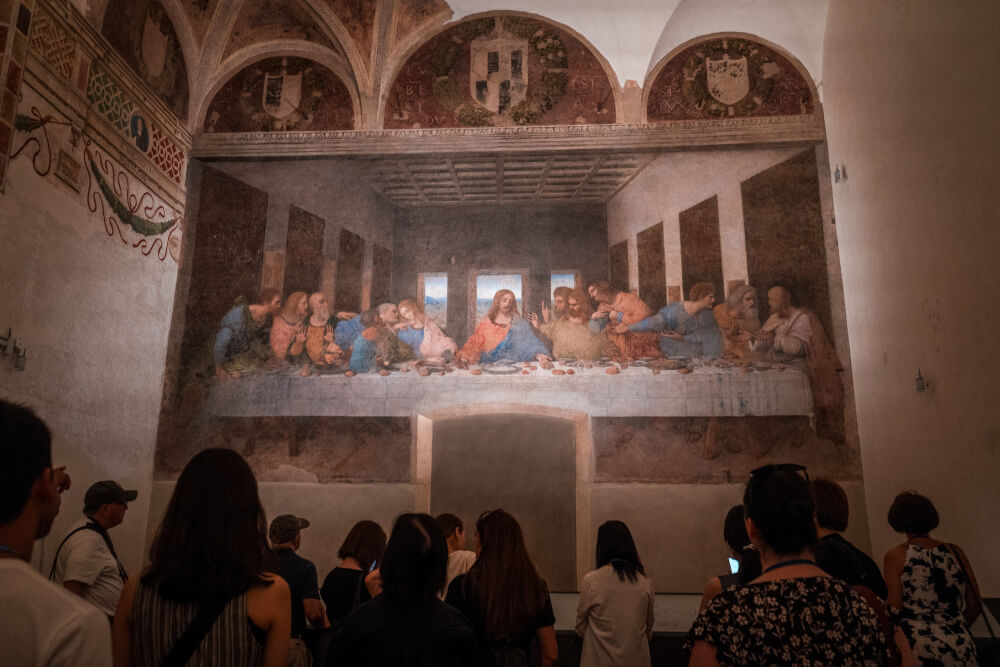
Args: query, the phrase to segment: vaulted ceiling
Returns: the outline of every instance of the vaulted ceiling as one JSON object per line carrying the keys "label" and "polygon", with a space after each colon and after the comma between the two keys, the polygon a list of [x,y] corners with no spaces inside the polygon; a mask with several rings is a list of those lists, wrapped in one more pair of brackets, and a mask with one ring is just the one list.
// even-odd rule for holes
{"label": "vaulted ceiling", "polygon": [[[734,3],[730,0],[635,0],[614,4],[601,0],[420,0],[128,0],[128,6],[158,3],[172,24],[189,82],[186,121],[192,132],[201,126],[211,96],[244,67],[272,55],[310,58],[335,72],[352,88],[361,121],[358,129],[378,127],[379,108],[401,65],[412,52],[444,28],[474,14],[491,11],[512,11],[530,13],[571,30],[605,61],[620,90],[630,80],[642,87],[650,70],[675,47],[697,36],[724,31],[744,32],[768,39],[796,57],[817,82],[820,78],[822,40],[829,0],[757,0],[752,3]],[[120,0],[73,0],[100,29],[122,19],[119,11],[107,11]]]}

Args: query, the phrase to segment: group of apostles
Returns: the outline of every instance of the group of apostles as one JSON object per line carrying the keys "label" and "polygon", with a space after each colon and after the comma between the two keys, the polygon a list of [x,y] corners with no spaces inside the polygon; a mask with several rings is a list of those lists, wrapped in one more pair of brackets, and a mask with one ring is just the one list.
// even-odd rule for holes
{"label": "group of apostles", "polygon": [[222,320],[214,342],[212,359],[219,380],[268,367],[301,366],[303,376],[315,369],[348,367],[355,372],[371,372],[396,364],[452,364],[458,367],[504,361],[535,362],[547,369],[554,359],[631,361],[637,359],[714,359],[725,356],[747,362],[760,352],[783,361],[809,357],[817,346],[829,347],[818,318],[809,309],[793,306],[788,288],[774,285],[767,293],[770,317],[761,325],[757,307],[757,290],[746,284],[733,288],[724,302],[716,304],[717,295],[713,284],[697,283],[690,288],[688,300],[673,302],[656,312],[635,294],[611,288],[606,280],[589,282],[586,291],[564,287],[554,289],[551,308],[543,301],[540,316],[534,312],[521,316],[514,292],[504,289],[496,291],[490,309],[461,348],[426,314],[417,300],[405,299],[398,304],[384,303],[361,313],[334,312],[323,293],[292,292],[282,304],[279,291],[266,287],[253,304],[241,296]]}

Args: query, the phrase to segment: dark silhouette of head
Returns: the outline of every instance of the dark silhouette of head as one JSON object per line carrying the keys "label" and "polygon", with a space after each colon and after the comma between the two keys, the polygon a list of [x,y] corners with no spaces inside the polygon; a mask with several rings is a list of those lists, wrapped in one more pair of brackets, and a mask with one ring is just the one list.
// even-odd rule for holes
{"label": "dark silhouette of head", "polygon": [[920,536],[926,536],[939,525],[939,514],[930,499],[914,491],[907,491],[897,495],[889,509],[888,520],[891,527],[897,532],[909,535]]}
{"label": "dark silhouette of head", "polygon": [[762,467],[752,471],[744,495],[744,505],[747,518],[752,520],[766,544],[779,555],[798,553],[816,543],[817,533],[814,521],[815,507],[810,485],[803,466],[791,464],[776,464]]}
{"label": "dark silhouette of head", "polygon": [[635,545],[632,535],[625,523],[615,520],[604,522],[598,529],[596,549],[596,564],[598,568],[611,564],[620,580],[636,581],[637,573],[645,575],[645,571]]}
{"label": "dark silhouette of head", "polygon": [[141,577],[144,583],[156,585],[160,596],[169,600],[201,603],[213,600],[228,599],[266,581],[262,577],[263,572],[274,570],[273,554],[268,544],[266,518],[259,499],[257,482],[248,464],[237,452],[227,449],[206,449],[195,455],[185,467],[177,481],[163,520],[160,525],[150,550],[150,564]]}
{"label": "dark silhouette of head", "polygon": [[374,563],[381,560],[384,552],[386,541],[386,533],[375,521],[363,520],[356,523],[349,532],[338,551],[338,557],[342,559],[353,558],[357,561],[363,570],[368,571]]}
{"label": "dark silhouette of head", "polygon": [[384,552],[383,560],[380,569],[383,591],[387,597],[415,604],[425,604],[435,599],[437,594],[444,586],[447,576],[448,551],[444,536],[434,518],[426,514],[407,513],[402,515],[396,520]]}

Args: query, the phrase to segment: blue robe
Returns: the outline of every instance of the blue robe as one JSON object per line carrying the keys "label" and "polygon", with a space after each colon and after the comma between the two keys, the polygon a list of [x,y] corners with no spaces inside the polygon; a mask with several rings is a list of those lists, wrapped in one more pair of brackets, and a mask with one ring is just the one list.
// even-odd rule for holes
{"label": "blue robe", "polygon": [[353,345],[349,368],[356,373],[366,373],[376,370],[377,366],[377,348],[375,342],[367,339],[363,336],[358,336],[356,340],[352,341]]}
{"label": "blue robe", "polygon": [[508,334],[493,350],[481,352],[480,363],[493,363],[504,360],[519,362],[533,361],[537,354],[549,355],[548,351],[544,344],[536,337],[530,324],[522,318],[517,317],[512,320]]}
{"label": "blue robe", "polygon": [[351,348],[355,341],[361,334],[364,328],[360,320],[360,314],[349,320],[343,321],[339,321],[336,325],[334,333],[334,341],[336,345],[345,350]]}
{"label": "blue robe", "polygon": [[684,336],[684,341],[679,341],[664,337],[660,337],[660,346],[663,353],[668,358],[681,359],[700,357],[708,359],[718,358],[722,354],[724,345],[723,335],[717,324],[712,310],[708,308],[701,311],[694,317],[685,312],[683,302],[675,302],[668,305],[653,315],[630,326],[628,331],[643,332],[657,332],[669,329]]}
{"label": "blue robe", "polygon": [[415,358],[422,358],[423,355],[419,352],[424,336],[424,328],[418,328],[407,327],[396,332],[397,337],[405,344],[412,348]]}

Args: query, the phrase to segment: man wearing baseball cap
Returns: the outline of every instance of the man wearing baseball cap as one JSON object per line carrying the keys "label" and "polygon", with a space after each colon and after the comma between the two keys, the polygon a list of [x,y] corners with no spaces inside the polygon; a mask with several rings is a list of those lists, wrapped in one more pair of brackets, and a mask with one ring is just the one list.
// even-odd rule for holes
{"label": "man wearing baseball cap", "polygon": [[291,639],[287,663],[288,667],[309,667],[312,663],[312,657],[304,640],[304,634],[307,628],[306,620],[314,627],[326,628],[330,625],[320,599],[317,571],[313,563],[295,553],[301,545],[301,530],[309,526],[308,520],[285,513],[272,519],[269,530],[269,538],[279,563],[278,572],[287,582],[291,593],[292,611]]}
{"label": "man wearing baseball cap", "polygon": [[53,562],[50,578],[96,606],[109,617],[113,618],[123,586],[129,575],[118,559],[113,543],[107,531],[123,522],[128,503],[136,499],[137,491],[124,489],[116,481],[106,480],[94,483],[87,491],[84,498],[83,518],[73,526],[60,543]]}

